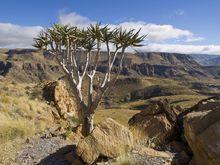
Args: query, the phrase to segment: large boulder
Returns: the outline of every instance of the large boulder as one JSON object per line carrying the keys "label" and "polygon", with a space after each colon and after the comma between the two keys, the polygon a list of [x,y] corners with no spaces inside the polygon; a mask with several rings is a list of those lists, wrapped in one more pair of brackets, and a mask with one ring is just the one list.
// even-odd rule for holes
{"label": "large boulder", "polygon": [[75,102],[73,98],[74,97],[71,97],[67,89],[64,81],[60,80],[61,81],[56,81],[50,82],[45,85],[43,89],[43,97],[49,102],[53,103],[57,110],[58,114],[59,115],[53,114],[57,117],[65,119],[68,117],[66,116],[74,116],[76,117],[78,115]]}
{"label": "large boulder", "polygon": [[193,152],[194,158],[197,164],[204,165],[219,165],[220,163],[220,97],[218,96],[219,97],[214,97],[206,99],[201,101],[196,105],[190,109],[191,112],[184,116],[183,120],[184,128],[184,135],[189,145]]}
{"label": "large boulder", "polygon": [[183,110],[179,107],[177,107],[171,106],[168,100],[161,100],[157,101],[153,101],[147,106],[145,110],[143,110],[139,113],[134,115],[128,122],[130,129],[136,132],[139,139],[143,139],[149,142],[154,143],[154,145],[160,145],[165,144],[171,140],[176,136],[178,131],[177,122],[177,118],[178,114]]}
{"label": "large boulder", "polygon": [[99,157],[115,158],[128,151],[133,147],[133,138],[132,134],[129,130],[129,129],[123,126],[112,119],[111,118],[107,118],[96,126],[90,135],[89,135],[81,141],[78,143],[76,151],[77,155],[80,156],[85,163],[90,164],[94,163]]}

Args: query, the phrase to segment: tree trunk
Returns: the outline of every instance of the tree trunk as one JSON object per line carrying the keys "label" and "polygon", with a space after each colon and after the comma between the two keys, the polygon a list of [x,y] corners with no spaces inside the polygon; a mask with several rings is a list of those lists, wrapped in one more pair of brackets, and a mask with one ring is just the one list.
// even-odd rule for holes
{"label": "tree trunk", "polygon": [[83,117],[83,135],[86,136],[87,136],[93,131],[94,127],[94,114],[85,114]]}

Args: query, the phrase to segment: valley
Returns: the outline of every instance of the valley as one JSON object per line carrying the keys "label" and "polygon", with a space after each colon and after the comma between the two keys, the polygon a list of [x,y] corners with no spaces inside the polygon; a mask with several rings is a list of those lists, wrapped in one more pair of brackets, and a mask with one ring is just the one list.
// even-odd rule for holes
{"label": "valley", "polygon": [[[60,67],[48,53],[44,53],[31,49],[16,49],[12,50],[4,49],[0,49],[0,114],[1,118],[0,125],[0,136],[1,148],[5,148],[0,153],[0,163],[6,164],[12,161],[25,161],[20,158],[16,158],[16,154],[13,150],[15,150],[22,155],[22,147],[27,139],[32,139],[32,137],[39,137],[52,128],[62,128],[66,138],[72,138],[68,128],[79,125],[78,120],[68,117],[70,108],[74,109],[75,104],[70,104],[69,97],[75,97],[68,94],[70,90],[68,84]],[[123,63],[123,68],[119,78],[116,82],[114,87],[105,94],[99,106],[95,116],[95,125],[109,117],[113,119],[124,126],[128,127],[129,120],[135,115],[142,112],[153,102],[167,99],[171,106],[178,106],[182,109],[187,109],[195,105],[200,101],[209,97],[218,95],[220,91],[220,68],[216,66],[203,66],[198,63],[189,55],[170,53],[161,53],[152,52],[148,53],[127,53]],[[106,59],[105,52],[102,52],[102,58],[97,69],[99,74],[102,76],[106,69]],[[52,91],[48,98],[44,98],[45,86],[49,84],[49,92]],[[57,84],[50,86],[51,82],[61,81],[63,79],[67,87]],[[87,84],[84,84],[83,88],[87,88]],[[114,65],[118,66],[117,59]],[[113,68],[113,74],[117,71]],[[49,150],[44,154],[50,154]],[[62,113],[62,108],[66,110]],[[12,145],[15,141],[17,145]],[[43,152],[40,148],[38,152]],[[65,140],[63,144],[67,145]],[[42,157],[36,157],[41,160]],[[62,107],[60,111],[58,107]]]}

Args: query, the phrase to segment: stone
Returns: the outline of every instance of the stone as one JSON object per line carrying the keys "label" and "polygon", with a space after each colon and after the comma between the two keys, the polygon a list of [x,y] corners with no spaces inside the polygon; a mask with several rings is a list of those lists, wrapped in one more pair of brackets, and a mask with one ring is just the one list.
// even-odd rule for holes
{"label": "stone", "polygon": [[160,151],[141,145],[135,145],[135,146],[132,151],[133,152],[128,153],[125,155],[123,155],[117,159],[115,163],[109,163],[113,165],[124,164],[141,165],[146,165],[144,164],[151,165],[155,165],[164,164],[162,165],[168,164],[166,165],[171,164],[172,158],[173,160],[173,156],[172,154],[168,152]]}
{"label": "stone", "polygon": [[218,96],[217,96],[200,101],[198,104],[191,108],[191,112],[184,116],[183,120],[184,128],[184,135],[189,145],[193,152],[194,157],[196,164],[205,165],[216,165],[220,164],[220,97]]}
{"label": "stone", "polygon": [[44,87],[43,90],[43,96],[45,99],[47,101],[55,106],[58,113],[54,112],[53,111],[53,115],[56,117],[54,118],[61,118],[65,119],[69,116],[73,117],[77,117],[78,115],[75,102],[73,97],[71,97],[67,89],[64,81],[60,80],[59,81],[55,81],[47,83]]}
{"label": "stone", "polygon": [[173,139],[174,139],[178,131],[177,126],[177,117],[180,112],[179,107],[178,108],[171,106],[167,100],[162,100],[160,101],[153,101],[147,106],[145,110],[143,110],[139,113],[134,115],[128,122],[130,129],[134,131],[134,132],[138,132],[137,138],[140,139],[140,138],[145,139],[151,143],[154,143],[154,145],[159,145],[166,144]]}
{"label": "stone", "polygon": [[129,129],[118,123],[114,120],[110,118],[107,118],[96,126],[92,132],[91,134],[86,137],[81,141],[78,144],[76,150],[77,155],[81,157],[84,162],[88,164],[93,164],[98,158],[103,157],[111,158],[115,158],[128,151],[132,149],[133,145],[133,138],[132,134],[129,130]]}
{"label": "stone", "polygon": [[81,159],[81,158],[77,156],[75,152],[70,152],[66,154],[65,157],[66,160],[73,165],[84,165],[84,163]]}
{"label": "stone", "polygon": [[179,153],[173,158],[172,163],[174,165],[184,165],[188,164],[191,160],[191,157],[184,151],[182,151]]}
{"label": "stone", "polygon": [[169,143],[168,146],[170,147],[171,151],[176,152],[174,153],[179,153],[184,150],[186,150],[186,147],[183,142],[175,141],[173,141]]}
{"label": "stone", "polygon": [[139,154],[142,155],[146,155],[154,157],[158,157],[169,158],[172,156],[170,154],[163,151],[159,151],[148,147],[140,146],[135,146],[134,151],[135,151]]}
{"label": "stone", "polygon": [[77,145],[83,138],[84,140],[84,136],[82,134],[82,124],[78,125],[77,127],[73,128],[73,130],[70,134],[69,136],[68,134],[68,139],[70,139],[73,143]]}

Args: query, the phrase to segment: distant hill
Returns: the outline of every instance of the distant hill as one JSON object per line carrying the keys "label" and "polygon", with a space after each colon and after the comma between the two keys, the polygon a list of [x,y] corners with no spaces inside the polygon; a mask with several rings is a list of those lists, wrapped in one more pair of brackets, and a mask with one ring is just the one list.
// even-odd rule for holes
{"label": "distant hill", "polygon": [[[130,61],[130,65],[126,65],[125,63],[124,73],[127,73],[129,76],[129,73],[134,71],[140,75],[147,76],[155,77],[176,78],[181,78],[179,79],[186,78],[209,78],[213,76],[208,72],[209,71],[203,69],[201,65],[194,60],[191,56],[185,54],[169,53],[147,52],[143,52],[141,53],[137,53],[133,55],[128,54],[127,57],[127,61]],[[125,62],[126,64],[126,59]]]}
{"label": "distant hill", "polygon": [[[125,59],[123,65],[122,75],[129,76],[137,76],[160,77],[165,78],[186,79],[202,79],[219,78],[220,74],[218,71],[214,73],[216,74],[210,73],[210,68],[204,68],[192,58],[192,56],[183,54],[171,53],[144,52],[143,52],[141,53],[134,53],[136,54],[128,53],[126,54]],[[32,82],[55,79],[63,75],[62,71],[56,62],[47,52],[43,54],[39,51],[30,49],[16,49],[10,50],[4,49],[0,49],[0,75],[7,77],[11,77],[15,80],[27,82]],[[102,52],[101,58],[101,62],[99,63],[98,70],[100,72],[105,72],[107,63],[107,57],[106,52]],[[115,66],[119,65],[118,64],[118,59],[116,59]],[[82,63],[84,58],[80,54],[81,61]],[[116,68],[113,68],[113,73],[116,72]],[[211,70],[213,71],[213,67]]]}
{"label": "distant hill", "polygon": [[212,58],[204,62],[204,65],[209,66],[220,66],[220,56],[217,57],[213,58]]}
{"label": "distant hill", "polygon": [[192,56],[195,61],[196,61],[200,64],[206,66],[220,66],[220,55],[215,55],[199,54],[194,54],[190,55]]}
{"label": "distant hill", "polygon": [[49,59],[49,56],[44,55],[43,56],[41,52],[31,49],[17,49],[9,50],[4,49],[0,50],[0,75],[7,77],[11,77],[14,80],[24,82],[37,82],[45,80],[50,80],[55,79],[61,76],[63,74],[62,73],[57,63],[53,60]]}

